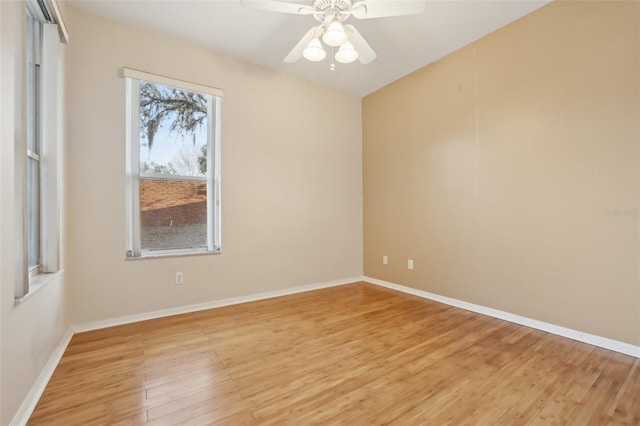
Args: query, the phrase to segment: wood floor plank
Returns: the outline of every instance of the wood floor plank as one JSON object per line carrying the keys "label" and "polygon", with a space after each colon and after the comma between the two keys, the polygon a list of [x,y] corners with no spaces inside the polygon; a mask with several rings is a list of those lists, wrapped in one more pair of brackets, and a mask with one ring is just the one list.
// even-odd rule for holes
{"label": "wood floor plank", "polygon": [[536,417],[528,423],[532,425],[548,425],[565,424],[578,415],[580,411],[580,401],[586,397],[592,385],[595,381],[600,373],[612,357],[614,353],[597,347],[585,360],[571,378],[571,380],[566,381],[560,391],[549,401]]}
{"label": "wood floor plank", "polygon": [[628,424],[640,424],[640,394],[640,359],[636,359],[632,366],[620,389],[619,394],[615,397],[615,401],[608,413],[611,420]]}
{"label": "wood floor plank", "polygon": [[550,334],[365,283],[347,285],[75,334],[31,417],[29,425],[99,426],[170,425],[395,424],[486,424],[519,425],[588,424],[640,425],[640,360]]}

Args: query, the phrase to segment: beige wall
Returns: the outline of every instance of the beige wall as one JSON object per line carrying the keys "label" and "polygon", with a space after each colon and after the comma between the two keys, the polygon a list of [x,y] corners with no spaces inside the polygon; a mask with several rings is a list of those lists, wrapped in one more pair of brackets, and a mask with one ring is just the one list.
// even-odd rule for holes
{"label": "beige wall", "polygon": [[[21,116],[16,111],[16,99],[22,87],[19,76],[23,71],[21,67],[23,60],[20,52],[25,22],[23,3],[8,1],[0,1],[1,24],[0,29],[1,53],[0,88],[1,96],[0,199],[0,345],[0,425],[8,425],[64,334],[68,330],[70,321],[67,310],[68,286],[64,271],[60,273],[50,282],[19,305],[14,304],[15,267],[17,259],[13,243],[17,234],[15,227],[15,189],[14,166],[16,158],[14,143],[17,133],[15,119]],[[63,75],[65,49],[62,45],[58,74]],[[60,151],[64,150],[64,126],[59,125]],[[62,267],[66,265],[64,227],[62,233]],[[59,92],[63,93],[62,78],[60,78]],[[63,116],[63,108],[60,108],[60,120]],[[61,195],[64,201],[64,188]]]}
{"label": "beige wall", "polygon": [[[243,295],[362,275],[361,100],[155,33],[126,26],[70,8],[66,17],[72,39],[68,46],[67,83],[69,145],[67,155],[70,260],[74,261],[69,272],[73,287],[74,322],[82,323]],[[221,88],[225,91],[222,115],[222,149],[223,251],[221,255],[125,261],[125,81],[120,75],[123,66]],[[176,271],[184,272],[185,285],[177,287],[174,283]]]}
{"label": "beige wall", "polygon": [[[634,344],[640,344],[639,209],[640,78],[639,53],[640,2],[555,2],[420,70],[363,99],[364,267],[366,275]],[[407,259],[415,260],[415,270],[407,270]],[[382,265],[382,255],[389,255],[389,265]]]}

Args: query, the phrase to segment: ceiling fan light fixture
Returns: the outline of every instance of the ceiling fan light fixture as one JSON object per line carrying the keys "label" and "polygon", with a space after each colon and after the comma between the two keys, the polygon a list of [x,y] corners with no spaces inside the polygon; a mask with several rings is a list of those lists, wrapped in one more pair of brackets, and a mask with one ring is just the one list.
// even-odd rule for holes
{"label": "ceiling fan light fixture", "polygon": [[343,44],[348,41],[348,36],[341,22],[335,19],[328,27],[324,34],[323,33],[322,39],[328,46],[335,47],[341,46]]}
{"label": "ceiling fan light fixture", "polygon": [[335,55],[335,59],[339,62],[345,64],[351,63],[358,59],[359,55],[357,51],[351,43],[347,41],[347,42],[343,44]]}
{"label": "ceiling fan light fixture", "polygon": [[322,61],[326,56],[326,52],[322,46],[318,37],[314,37],[309,43],[303,52],[303,56],[308,60],[314,62]]}

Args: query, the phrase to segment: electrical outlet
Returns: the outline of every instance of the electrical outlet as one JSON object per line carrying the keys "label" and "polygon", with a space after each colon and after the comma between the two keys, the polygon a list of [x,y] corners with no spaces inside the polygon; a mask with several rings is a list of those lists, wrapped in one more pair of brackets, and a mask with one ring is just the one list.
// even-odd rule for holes
{"label": "electrical outlet", "polygon": [[178,285],[182,285],[184,282],[184,277],[183,272],[176,272],[175,279],[175,284]]}
{"label": "electrical outlet", "polygon": [[412,259],[409,259],[408,262],[408,268],[409,270],[413,270],[414,268],[414,263]]}
{"label": "electrical outlet", "polygon": [[388,264],[388,258],[385,254],[385,256],[383,256],[383,258],[382,262],[384,265]]}

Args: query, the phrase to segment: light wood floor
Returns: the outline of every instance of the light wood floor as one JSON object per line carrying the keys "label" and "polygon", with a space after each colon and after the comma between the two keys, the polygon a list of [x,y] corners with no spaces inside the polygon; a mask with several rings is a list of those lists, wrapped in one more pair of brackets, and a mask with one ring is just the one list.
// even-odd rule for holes
{"label": "light wood floor", "polygon": [[420,424],[537,425],[640,424],[640,363],[638,359],[528,328],[363,283],[355,284],[78,334],[72,340],[29,422],[33,425],[112,425],[305,424]]}

